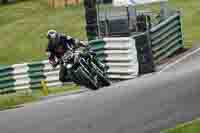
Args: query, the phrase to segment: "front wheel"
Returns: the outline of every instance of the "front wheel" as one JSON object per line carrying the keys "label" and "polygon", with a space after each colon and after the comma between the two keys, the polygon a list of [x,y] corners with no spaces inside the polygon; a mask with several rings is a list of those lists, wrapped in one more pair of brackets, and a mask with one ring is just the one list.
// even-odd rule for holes
{"label": "front wheel", "polygon": [[99,84],[102,86],[110,86],[111,84],[110,80],[108,78],[101,69],[99,69],[93,62],[92,64],[93,68],[93,72],[97,75],[99,80]]}
{"label": "front wheel", "polygon": [[110,80],[101,73],[102,72],[96,71],[98,78],[99,76],[100,81],[99,81],[102,86],[110,86],[111,84]]}
{"label": "front wheel", "polygon": [[86,86],[91,89],[94,90],[100,89],[99,88],[99,87],[97,83],[96,81],[95,83],[95,79],[92,79],[87,73],[85,69],[86,68],[80,67],[79,69],[78,67],[80,75],[85,79]]}

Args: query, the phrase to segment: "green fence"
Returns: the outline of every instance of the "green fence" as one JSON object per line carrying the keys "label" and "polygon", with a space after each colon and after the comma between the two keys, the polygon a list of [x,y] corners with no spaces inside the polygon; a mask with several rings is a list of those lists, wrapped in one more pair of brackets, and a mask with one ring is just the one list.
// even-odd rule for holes
{"label": "green fence", "polygon": [[170,17],[166,20],[162,22],[158,25],[152,28],[150,32],[151,46],[152,47],[153,57],[156,64],[158,64],[161,60],[165,59],[170,56],[174,54],[178,49],[183,48],[183,43],[181,25],[181,18],[180,13],[176,13],[176,14]]}

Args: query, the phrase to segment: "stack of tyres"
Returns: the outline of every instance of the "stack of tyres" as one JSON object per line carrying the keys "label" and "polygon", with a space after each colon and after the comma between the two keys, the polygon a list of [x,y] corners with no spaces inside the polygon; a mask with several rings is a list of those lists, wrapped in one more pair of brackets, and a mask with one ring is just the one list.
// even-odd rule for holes
{"label": "stack of tyres", "polygon": [[134,38],[136,42],[136,47],[137,51],[138,55],[137,53],[139,64],[139,74],[144,74],[148,73],[155,72],[155,66],[153,58],[152,50],[148,41],[147,33],[142,33],[142,34],[134,36]]}
{"label": "stack of tyres", "polygon": [[137,23],[138,31],[141,32],[145,32],[147,29],[146,21],[147,23],[146,16],[144,15],[138,15],[137,18]]}
{"label": "stack of tyres", "polygon": [[98,37],[98,32],[97,17],[96,1],[97,0],[84,0],[85,11],[86,25],[86,29],[88,40],[92,40],[96,39],[97,35]]}
{"label": "stack of tyres", "polygon": [[84,4],[85,8],[94,8],[96,5],[96,0],[84,0]]}
{"label": "stack of tyres", "polygon": [[97,12],[96,8],[86,8],[86,10],[85,15],[87,24],[97,24]]}
{"label": "stack of tyres", "polygon": [[105,21],[99,21],[99,26],[100,32],[100,36],[106,36],[106,32],[105,27],[106,23],[105,25]]}
{"label": "stack of tyres", "polygon": [[86,27],[87,34],[88,40],[95,40],[98,35],[98,31],[97,30],[98,28],[96,24],[88,24]]}
{"label": "stack of tyres", "polygon": [[112,0],[103,0],[103,3],[106,4],[111,4],[112,2]]}

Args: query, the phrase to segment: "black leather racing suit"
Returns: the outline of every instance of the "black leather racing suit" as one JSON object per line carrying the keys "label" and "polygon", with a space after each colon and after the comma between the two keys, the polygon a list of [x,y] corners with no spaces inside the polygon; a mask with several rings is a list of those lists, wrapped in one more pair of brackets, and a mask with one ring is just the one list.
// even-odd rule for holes
{"label": "black leather racing suit", "polygon": [[[56,58],[58,58],[58,60],[63,56],[66,51],[71,49],[73,48],[77,48],[81,46],[85,46],[84,45],[75,39],[71,37],[64,34],[61,34],[59,33],[57,38],[55,42],[53,42],[49,41],[48,44],[46,51],[48,54],[49,63],[52,64],[53,67],[56,67],[57,65]],[[61,82],[65,82],[67,79],[65,78],[67,74],[66,68],[62,65],[60,67],[59,75],[59,79]]]}

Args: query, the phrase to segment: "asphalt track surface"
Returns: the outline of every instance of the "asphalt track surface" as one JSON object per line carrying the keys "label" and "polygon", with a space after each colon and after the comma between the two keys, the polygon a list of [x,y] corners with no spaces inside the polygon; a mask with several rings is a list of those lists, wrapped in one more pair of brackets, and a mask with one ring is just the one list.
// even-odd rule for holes
{"label": "asphalt track surface", "polygon": [[194,55],[190,57],[161,73],[150,75],[127,81],[115,84],[112,86],[107,88],[103,88],[98,91],[92,92],[90,91],[82,94],[72,95],[74,96],[61,97],[47,101],[43,101],[35,104],[30,104],[22,108],[4,111],[0,112],[0,132],[3,133],[157,133],[166,128],[173,127],[178,123],[188,121],[200,116],[200,108],[199,104],[200,98],[200,51]]}

